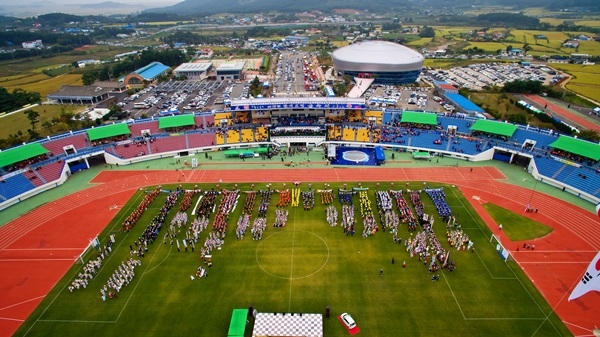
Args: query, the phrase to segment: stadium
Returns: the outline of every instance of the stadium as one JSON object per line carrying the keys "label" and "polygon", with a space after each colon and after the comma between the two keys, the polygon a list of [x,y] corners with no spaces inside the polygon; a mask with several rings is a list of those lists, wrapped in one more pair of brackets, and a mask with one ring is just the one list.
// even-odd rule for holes
{"label": "stadium", "polygon": [[332,58],[334,69],[342,76],[347,75],[360,78],[373,78],[375,84],[404,84],[416,82],[424,63],[424,56],[410,48],[395,43],[384,41],[365,41],[352,44],[348,46],[335,50],[332,54]]}
{"label": "stadium", "polygon": [[[207,336],[225,335],[229,324],[229,336],[295,335],[342,336],[349,334],[335,317],[348,311],[366,336],[440,334],[451,336],[547,336],[588,335],[597,323],[599,293],[591,291],[572,301],[568,299],[600,247],[600,222],[593,210],[600,196],[600,175],[593,173],[600,161],[599,145],[536,128],[439,114],[390,110],[370,111],[361,99],[305,97],[232,102],[231,110],[143,119],[72,132],[0,152],[0,165],[4,168],[0,189],[3,224],[0,228],[0,267],[4,274],[0,299],[0,336],[113,335],[126,331],[133,336],[196,335]],[[435,256],[436,263],[407,250],[422,239],[444,249],[445,259]],[[294,333],[284,329],[291,320],[312,319],[314,313],[319,316]],[[512,237],[511,230],[543,228],[542,234]],[[456,236],[476,243],[473,250],[450,242]],[[369,149],[375,151],[372,167],[360,159]],[[334,165],[330,159],[341,151],[347,165]],[[496,213],[509,212],[514,225],[497,217]],[[299,108],[313,111],[313,115],[292,116]],[[456,269],[447,267],[448,261],[456,261]],[[262,313],[268,320],[258,324]]]}

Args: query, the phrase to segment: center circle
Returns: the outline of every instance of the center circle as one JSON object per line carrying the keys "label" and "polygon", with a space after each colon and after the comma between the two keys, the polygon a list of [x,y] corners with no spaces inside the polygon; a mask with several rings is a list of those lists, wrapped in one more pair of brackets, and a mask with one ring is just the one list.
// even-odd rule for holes
{"label": "center circle", "polygon": [[266,273],[272,276],[283,279],[300,279],[312,276],[320,271],[328,261],[329,257],[329,248],[327,244],[321,237],[314,233],[297,229],[296,231],[283,231],[272,234],[261,241],[256,250],[256,261],[260,268]]}
{"label": "center circle", "polygon": [[355,162],[365,162],[369,161],[369,156],[365,153],[361,151],[353,150],[349,151],[347,151],[343,152],[342,156],[344,160]]}

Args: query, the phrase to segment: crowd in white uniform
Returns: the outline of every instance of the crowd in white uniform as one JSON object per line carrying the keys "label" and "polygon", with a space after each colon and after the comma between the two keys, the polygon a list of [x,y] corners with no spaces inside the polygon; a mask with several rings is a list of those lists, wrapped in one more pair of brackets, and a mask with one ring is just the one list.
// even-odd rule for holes
{"label": "crowd in white uniform", "polygon": [[120,292],[121,288],[125,286],[129,285],[135,275],[134,267],[141,266],[141,261],[133,258],[130,258],[122,262],[111,276],[104,287],[100,289],[101,298],[104,302],[107,298],[114,298],[116,294],[113,291],[117,293]]}
{"label": "crowd in white uniform", "polygon": [[328,224],[332,227],[333,227],[337,226],[338,218],[338,212],[334,205],[328,205],[326,209],[326,217]]}

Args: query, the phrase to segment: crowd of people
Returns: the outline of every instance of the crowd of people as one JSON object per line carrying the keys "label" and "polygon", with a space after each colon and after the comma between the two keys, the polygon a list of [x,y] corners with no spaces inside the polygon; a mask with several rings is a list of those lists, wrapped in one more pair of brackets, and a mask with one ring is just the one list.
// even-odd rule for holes
{"label": "crowd of people", "polygon": [[286,207],[290,205],[291,201],[291,192],[289,189],[286,189],[279,191],[279,200],[276,205],[276,207]]}
{"label": "crowd of people", "polygon": [[283,227],[286,225],[289,213],[289,211],[285,209],[276,209],[275,212],[275,216],[274,227]]}
{"label": "crowd of people", "polygon": [[121,227],[121,231],[130,231],[137,222],[141,216],[147,209],[151,202],[160,194],[161,190],[157,186],[157,188],[151,191],[145,195],[143,200],[140,203],[135,210],[133,210],[123,223]]}
{"label": "crowd of people", "polygon": [[344,232],[347,236],[350,235],[354,235],[355,231],[355,222],[354,206],[351,204],[343,204],[342,207],[342,222],[341,224]]}
{"label": "crowd of people", "polygon": [[303,205],[304,210],[310,210],[314,208],[315,202],[315,192],[312,188],[307,191],[302,191],[301,193]]}
{"label": "crowd of people", "polygon": [[198,191],[196,190],[188,190],[184,192],[184,196],[181,203],[180,207],[180,211],[182,212],[185,212],[191,205],[193,198]]}
{"label": "crowd of people", "polygon": [[258,209],[258,216],[261,217],[266,217],[266,214],[269,206],[272,193],[272,191],[270,188],[266,190],[259,190],[260,198]]}
{"label": "crowd of people", "polygon": [[141,266],[141,261],[133,258],[129,258],[121,263],[113,273],[109,279],[104,287],[100,289],[101,299],[106,302],[107,297],[111,299],[116,297],[116,293],[120,292],[121,288],[125,286],[129,285],[135,275],[134,267]]}
{"label": "crowd of people", "polygon": [[451,216],[452,212],[449,206],[445,200],[445,193],[441,187],[436,189],[425,189],[425,191],[430,198],[433,202],[435,206],[440,217],[445,218]]}
{"label": "crowd of people", "polygon": [[259,217],[254,219],[251,229],[251,232],[253,240],[261,240],[263,235],[263,233],[266,228],[266,218],[264,217]]}
{"label": "crowd of people", "polygon": [[343,204],[351,204],[353,203],[353,199],[354,191],[352,190],[344,190],[338,189],[338,198],[340,203]]}
{"label": "crowd of people", "polygon": [[103,259],[100,254],[95,259],[91,259],[85,264],[83,268],[83,272],[78,273],[78,277],[73,280],[70,286],[68,286],[68,289],[71,293],[72,291],[87,287],[89,280],[93,279],[98,270],[101,268]]}
{"label": "crowd of people", "polygon": [[337,226],[338,218],[338,212],[335,206],[331,205],[328,205],[326,209],[326,219],[328,224],[332,227],[333,227]]}
{"label": "crowd of people", "polygon": [[368,190],[361,190],[358,192],[360,208],[361,216],[363,224],[363,231],[362,236],[365,238],[376,233],[378,230],[378,226],[373,213],[370,199],[368,197]]}
{"label": "crowd of people", "polygon": [[211,213],[214,212],[216,198],[219,192],[212,190],[210,191],[205,191],[203,195],[202,200],[198,208],[196,213],[196,217],[202,217],[209,218]]}
{"label": "crowd of people", "polygon": [[407,225],[409,231],[417,231],[417,222],[412,210],[409,206],[401,191],[390,191],[396,202],[397,209],[400,214],[401,221]]}
{"label": "crowd of people", "polygon": [[239,190],[235,190],[231,191],[227,190],[222,190],[222,198],[213,222],[213,229],[217,231],[222,238],[224,238],[226,229],[227,221],[231,213],[236,207],[239,196]]}
{"label": "crowd of people", "polygon": [[246,196],[243,207],[242,212],[243,214],[247,214],[251,215],[255,206],[256,196],[258,192],[254,191],[248,191],[247,193],[246,191]]}
{"label": "crowd of people", "polygon": [[416,213],[416,217],[419,221],[424,227],[424,229],[427,229],[428,223],[424,223],[425,216],[424,205],[422,201],[420,199],[420,191],[410,191],[409,194],[411,202],[414,208]]}
{"label": "crowd of people", "polygon": [[333,190],[320,190],[318,191],[321,197],[321,204],[324,205],[329,205],[334,202],[334,197],[332,191]]}
{"label": "crowd of people", "polygon": [[453,229],[446,232],[446,236],[449,243],[451,247],[456,247],[457,250],[461,250],[470,249],[473,247],[473,242],[469,239],[468,235],[461,230],[457,229]]}
{"label": "crowd of people", "polygon": [[250,214],[246,213],[243,213],[240,217],[237,222],[236,231],[236,239],[243,239],[243,238],[248,227],[250,222]]}

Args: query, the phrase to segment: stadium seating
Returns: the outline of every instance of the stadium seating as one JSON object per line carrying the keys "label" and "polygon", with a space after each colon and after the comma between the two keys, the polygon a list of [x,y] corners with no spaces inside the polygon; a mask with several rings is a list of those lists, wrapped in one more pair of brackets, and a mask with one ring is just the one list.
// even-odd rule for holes
{"label": "stadium seating", "polygon": [[3,182],[0,182],[0,201],[2,201],[16,197],[34,188],[35,186],[29,179],[22,174],[19,174],[8,178],[4,178]]}
{"label": "stadium seating", "polygon": [[138,145],[134,144],[130,144],[126,145],[114,145],[114,152],[117,156],[121,158],[126,159],[137,157],[142,155],[142,153],[149,154],[148,144],[142,144]]}
{"label": "stadium seating", "polygon": [[149,121],[147,122],[141,123],[129,124],[129,128],[133,137],[138,137],[142,136],[141,131],[142,130],[149,130],[151,135],[155,135],[156,134],[164,132],[158,128],[158,121]]}
{"label": "stadium seating", "polygon": [[192,148],[204,147],[214,145],[214,144],[216,140],[215,134],[211,132],[212,133],[191,133],[187,134],[189,147]]}
{"label": "stadium seating", "polygon": [[227,144],[232,144],[241,142],[240,141],[240,132],[236,130],[227,130],[226,140]]}
{"label": "stadium seating", "polygon": [[60,178],[65,162],[61,160],[47,164],[41,167],[36,173],[41,176],[43,180],[47,183],[54,181]]}
{"label": "stadium seating", "polygon": [[35,187],[36,187],[40,186],[44,184],[44,181],[42,181],[41,177],[37,175],[35,171],[26,171],[22,173]]}
{"label": "stadium seating", "polygon": [[57,139],[53,139],[49,141],[42,143],[42,146],[55,155],[60,155],[65,154],[63,147],[71,145],[77,149],[81,149],[89,147],[89,145],[86,139],[83,134],[79,134],[75,135],[67,135],[66,137],[62,137]]}
{"label": "stadium seating", "polygon": [[154,153],[161,152],[166,152],[186,149],[186,140],[185,136],[178,135],[180,136],[174,136],[159,138],[155,139],[152,145],[150,150]]}

